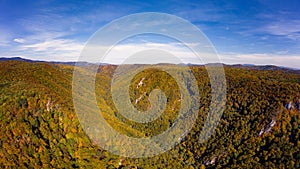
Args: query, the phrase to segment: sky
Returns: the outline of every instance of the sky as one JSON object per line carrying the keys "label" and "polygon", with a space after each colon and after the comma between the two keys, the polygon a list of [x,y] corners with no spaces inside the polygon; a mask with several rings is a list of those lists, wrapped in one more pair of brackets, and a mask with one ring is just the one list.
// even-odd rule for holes
{"label": "sky", "polygon": [[[251,1],[239,0],[232,1],[224,0],[217,0],[177,1],[173,0],[163,1],[97,1],[45,0],[41,1],[19,0],[0,0],[0,57],[21,57],[35,60],[58,61],[74,61],[78,59],[84,46],[97,30],[117,19],[132,14],[146,12],[160,12],[174,15],[189,21],[201,30],[209,40],[217,52],[221,62],[229,64],[241,64],[274,65],[295,68],[300,68],[300,0],[255,0]],[[115,63],[121,58],[126,56],[121,54],[142,50],[159,46],[167,51],[178,51],[185,62],[193,63],[197,61],[188,56],[189,52],[184,50],[171,40],[165,40],[161,38],[146,36],[137,38],[127,39],[115,49],[123,52],[116,53],[104,61]]]}

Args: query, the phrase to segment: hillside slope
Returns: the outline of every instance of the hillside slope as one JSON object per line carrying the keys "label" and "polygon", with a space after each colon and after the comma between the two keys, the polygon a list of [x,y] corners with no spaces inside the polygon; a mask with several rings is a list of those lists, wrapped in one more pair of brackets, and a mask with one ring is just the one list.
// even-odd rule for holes
{"label": "hillside slope", "polygon": [[[300,168],[300,112],[299,108],[300,100],[300,74],[279,69],[265,70],[240,67],[225,66],[227,85],[227,98],[226,109],[214,135],[205,143],[199,143],[199,136],[208,112],[210,100],[210,85],[207,73],[203,66],[191,66],[192,71],[198,82],[201,106],[196,123],[191,131],[181,143],[168,152],[151,158],[139,159],[124,158],[111,154],[95,144],[84,132],[74,111],[72,99],[72,86],[73,66],[49,63],[41,63],[17,61],[1,61],[0,66],[0,168],[16,167],[21,168],[89,168],[93,167],[102,168],[129,168],[130,166],[140,168]],[[132,104],[140,110],[146,110],[149,106],[148,97],[152,89],[159,88],[165,91],[168,102],[165,112],[161,118],[154,122],[145,125],[129,121],[118,113],[111,98],[110,87],[112,75],[116,66],[107,65],[99,67],[96,82],[96,94],[99,106],[104,117],[115,130],[134,137],[146,137],[155,135],[162,132],[172,125],[180,106],[178,91],[178,87],[172,78],[163,72],[156,70],[147,70],[140,73],[133,79],[130,94]],[[143,81],[142,87],[135,87]],[[118,165],[122,160],[122,166]]]}

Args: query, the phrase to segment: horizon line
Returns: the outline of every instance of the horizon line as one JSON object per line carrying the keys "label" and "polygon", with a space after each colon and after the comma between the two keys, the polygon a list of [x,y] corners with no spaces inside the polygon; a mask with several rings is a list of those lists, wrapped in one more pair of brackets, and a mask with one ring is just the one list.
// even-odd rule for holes
{"label": "horizon line", "polygon": [[[0,62],[3,61],[15,61],[34,62],[52,63],[57,64],[66,64],[76,66],[77,63],[87,64],[102,65],[113,65],[117,66],[118,65],[123,65],[121,64],[105,62],[100,63],[102,62],[96,63],[98,62],[79,61],[54,61],[56,60],[50,61],[48,60],[30,59],[22,57],[17,56],[15,57],[0,57]],[[255,67],[272,66],[286,69],[295,70],[300,70],[300,68],[291,67],[278,65],[272,64],[262,64],[242,63],[226,63],[222,62],[216,63],[206,63],[202,64],[198,63],[165,63],[163,62],[159,63],[160,62],[153,64],[149,64],[150,65],[168,64],[179,65],[186,65],[199,66],[203,66],[217,64],[221,64],[227,66],[235,66],[240,65],[245,67],[249,67],[253,66]],[[148,65],[148,64],[142,63],[134,63],[130,64],[122,64],[125,65]]]}

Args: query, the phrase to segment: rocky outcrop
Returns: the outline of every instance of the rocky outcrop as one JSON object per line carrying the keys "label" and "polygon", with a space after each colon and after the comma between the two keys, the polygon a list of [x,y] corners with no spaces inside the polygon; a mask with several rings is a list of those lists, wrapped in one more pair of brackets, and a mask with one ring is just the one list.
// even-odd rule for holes
{"label": "rocky outcrop", "polygon": [[269,133],[274,125],[276,124],[276,119],[274,118],[273,117],[270,123],[268,123],[264,128],[263,126],[258,135],[260,136],[265,133]]}
{"label": "rocky outcrop", "polygon": [[268,124],[266,129],[265,132],[266,133],[270,132],[272,128],[276,123],[275,119],[271,119],[273,120]]}
{"label": "rocky outcrop", "polygon": [[293,102],[291,101],[285,104],[284,107],[285,109],[290,111],[295,110],[299,112],[300,114],[300,99],[299,99],[295,102]]}
{"label": "rocky outcrop", "polygon": [[204,162],[204,165],[211,165],[215,163],[217,158],[217,156],[212,156],[210,159]]}
{"label": "rocky outcrop", "polygon": [[292,110],[294,108],[293,103],[294,102],[290,102],[286,104],[285,105],[285,109],[290,110]]}
{"label": "rocky outcrop", "polygon": [[48,101],[46,105],[46,109],[48,112],[52,110],[53,104],[51,100],[52,99],[48,99]]}
{"label": "rocky outcrop", "polygon": [[137,104],[146,94],[146,92],[144,92],[140,97],[135,100],[135,104]]}
{"label": "rocky outcrop", "polygon": [[137,88],[138,88],[143,85],[143,81],[145,78],[146,77],[142,78],[137,86]]}
{"label": "rocky outcrop", "polygon": [[[258,134],[258,136],[260,136],[271,131],[272,127],[276,124],[276,118],[279,113],[283,111],[282,110],[278,110],[275,114],[274,112],[271,122],[269,122],[266,126],[262,127]],[[284,105],[284,109],[290,111],[295,110],[300,113],[300,100],[299,98],[296,102],[290,101],[285,104]]]}

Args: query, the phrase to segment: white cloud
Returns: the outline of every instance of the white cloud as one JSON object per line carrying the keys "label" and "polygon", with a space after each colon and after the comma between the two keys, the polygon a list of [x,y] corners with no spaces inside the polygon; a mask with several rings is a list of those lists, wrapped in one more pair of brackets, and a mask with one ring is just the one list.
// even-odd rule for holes
{"label": "white cloud", "polygon": [[256,31],[263,32],[267,33],[271,35],[282,36],[284,36],[289,39],[295,40],[299,40],[300,38],[300,20],[277,20],[275,21],[269,22],[269,23],[257,29]]}
{"label": "white cloud", "polygon": [[[219,60],[214,53],[204,53],[206,52],[198,53],[201,57],[196,56],[192,51],[182,46],[177,43],[148,43],[141,44],[126,44],[118,45],[112,48],[102,61],[97,54],[94,58],[81,58],[81,59],[92,62],[100,62],[98,61],[109,63],[120,64],[127,60],[127,63],[147,63],[149,64],[166,62],[169,63],[188,63],[197,64],[214,63],[239,64],[271,65],[284,66],[294,68],[299,68],[300,59],[300,55],[290,55],[287,51],[283,51],[277,54],[265,53],[256,53],[252,54],[246,53],[225,53],[218,54]],[[147,51],[151,50],[156,49],[164,51],[160,53],[156,52],[157,55],[148,55],[147,52],[142,53],[140,52]],[[164,55],[164,52],[167,52],[172,55],[176,59],[171,59]],[[98,49],[103,51],[104,46],[99,47],[93,47]],[[139,54],[138,56],[135,54]]]}
{"label": "white cloud", "polygon": [[[216,60],[215,55],[208,53],[198,53],[201,58],[197,57],[192,51],[177,43],[157,43],[145,42],[147,43],[135,44],[131,43],[118,45],[112,47],[103,60],[99,59],[100,55],[95,54],[94,57],[79,58],[80,61],[99,62],[99,61],[107,63],[120,64],[127,60],[127,63],[163,63],[187,63],[198,64],[213,63],[217,62],[229,64],[245,64],[268,65],[284,66],[294,68],[300,68],[299,64],[300,62],[300,56],[296,55],[282,54],[270,54],[266,53],[262,54],[258,53],[251,54],[229,53],[223,54],[225,53],[218,54],[220,60]],[[36,53],[37,52],[43,53],[44,57],[48,57],[54,60],[67,61],[76,61],[80,55],[81,51],[85,46],[82,44],[67,40],[54,40],[32,45],[26,45],[26,50],[31,49]],[[161,50],[162,53],[156,52],[158,55],[147,55],[148,52],[140,53],[144,51],[151,51],[152,49]],[[107,49],[107,46],[94,46],[94,51]],[[163,53],[166,52],[171,54],[173,58],[170,58]],[[142,55],[139,56],[135,55],[138,53]],[[197,44],[188,44],[192,46]],[[159,56],[160,54],[164,57]]]}
{"label": "white cloud", "polygon": [[[87,58],[81,58],[79,59],[91,62],[103,62],[116,64],[120,64],[125,62],[128,63],[142,63],[146,64],[163,63],[195,63],[199,64],[206,63],[203,61],[210,62],[217,62],[215,58],[211,58],[212,54],[206,53],[198,53],[199,57],[188,48],[179,43],[159,43],[148,42],[142,43],[137,44],[133,43],[123,44],[113,46],[105,56],[104,58],[99,58],[101,57],[97,52],[101,50],[103,51],[109,48],[108,46],[89,46],[89,48],[92,52],[86,54]],[[186,44],[192,47],[198,44],[194,43]]]}
{"label": "white cloud", "polygon": [[27,58],[52,61],[56,60],[57,61],[75,61],[78,57],[79,56],[83,46],[84,45],[78,42],[66,39],[49,39],[51,40],[46,40],[42,42],[40,42],[29,44],[19,46],[15,51],[11,52],[11,54],[16,55],[20,55]]}
{"label": "white cloud", "polygon": [[[199,53],[201,58],[200,59],[190,50],[181,44],[179,43],[161,43],[146,42],[142,43],[129,43],[117,45],[113,47],[102,61],[108,63],[119,64],[127,59],[134,58],[131,56],[143,51],[154,49],[161,50],[177,57],[177,59],[171,59],[167,57],[158,56],[143,55],[148,57],[144,59],[145,60],[136,58],[136,62],[151,63],[167,62],[182,63],[204,64],[205,63],[217,62],[216,59],[211,59],[213,55],[205,52]],[[80,55],[83,48],[84,48],[84,44],[73,40],[65,39],[44,39],[46,40],[28,44],[28,40],[25,44],[21,44],[8,54],[12,56],[19,56],[27,58],[50,61],[76,61]],[[245,53],[223,53],[219,54],[220,61],[218,62],[229,64],[245,64],[268,65],[284,66],[294,68],[300,68],[299,64],[300,62],[300,56],[295,54],[295,55],[288,54],[288,51],[282,51],[278,54],[260,53],[249,54]],[[80,61],[85,61],[96,62],[100,61],[99,57],[96,53],[97,58],[93,60],[93,58],[79,58]],[[102,50],[108,46],[94,46],[96,50]],[[18,39],[13,40],[22,42],[24,40]],[[188,44],[195,47],[198,44]]]}
{"label": "white cloud", "polygon": [[25,41],[25,39],[20,38],[16,38],[12,40],[15,42],[20,43],[24,43]]}
{"label": "white cloud", "polygon": [[58,51],[68,51],[77,50],[81,49],[82,46],[78,44],[71,40],[63,39],[55,39],[51,40],[48,40],[38,43],[27,45],[22,46],[22,48],[26,49],[30,49],[38,52],[41,51],[47,51],[51,50]]}

